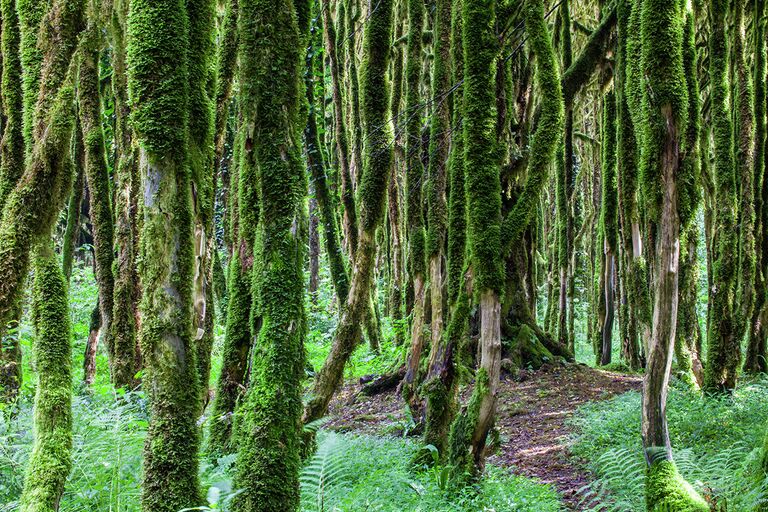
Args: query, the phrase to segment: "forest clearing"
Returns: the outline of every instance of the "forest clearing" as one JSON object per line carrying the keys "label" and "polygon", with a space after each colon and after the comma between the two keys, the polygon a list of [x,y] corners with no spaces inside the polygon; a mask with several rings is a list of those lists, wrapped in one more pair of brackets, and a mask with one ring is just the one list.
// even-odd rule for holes
{"label": "forest clearing", "polygon": [[0,0],[0,512],[563,512],[768,512],[768,288],[767,15],[763,0]]}

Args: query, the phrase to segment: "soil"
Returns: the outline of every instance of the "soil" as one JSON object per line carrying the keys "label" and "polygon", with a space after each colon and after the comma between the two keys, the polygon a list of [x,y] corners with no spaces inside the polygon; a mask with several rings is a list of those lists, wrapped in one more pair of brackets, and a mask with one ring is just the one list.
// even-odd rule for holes
{"label": "soil", "polygon": [[[643,382],[640,376],[597,370],[584,365],[574,364],[565,366],[546,366],[535,372],[522,371],[514,379],[503,376],[500,386],[497,420],[502,442],[499,450],[488,459],[489,463],[512,468],[514,472],[551,484],[558,490],[568,510],[578,510],[582,495],[579,491],[590,482],[590,475],[584,464],[570,453],[569,445],[573,432],[569,421],[578,407],[588,402],[604,400],[631,390],[639,390]],[[336,396],[330,407],[330,420],[326,427],[339,431],[376,435],[404,435],[413,424],[404,415],[404,403],[395,389],[370,397],[360,395],[360,384],[348,383]]]}

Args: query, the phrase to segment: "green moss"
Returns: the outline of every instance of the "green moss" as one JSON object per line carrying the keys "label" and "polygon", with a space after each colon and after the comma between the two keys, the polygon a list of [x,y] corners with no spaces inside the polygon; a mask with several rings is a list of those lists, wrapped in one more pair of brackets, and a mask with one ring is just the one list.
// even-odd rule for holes
{"label": "green moss", "polygon": [[243,269],[239,255],[235,254],[230,259],[228,270],[228,284],[229,296],[224,343],[222,351],[222,367],[211,412],[211,424],[207,450],[210,455],[217,456],[221,454],[233,453],[235,449],[231,439],[234,410],[237,403],[242,394],[241,390],[245,383],[251,339],[249,320],[251,308],[251,290],[247,270]]}
{"label": "green moss", "polygon": [[429,147],[429,160],[427,190],[427,201],[428,205],[427,222],[426,253],[428,257],[442,255],[445,242],[448,215],[446,196],[446,168],[449,157],[450,137],[450,122],[449,101],[442,100],[451,88],[450,71],[451,0],[437,0],[433,30],[434,34],[432,84],[432,98],[438,99],[431,116]]}
{"label": "green moss", "polygon": [[[475,377],[473,392],[467,405],[459,414],[453,422],[451,426],[448,443],[449,452],[448,457],[449,463],[459,476],[469,476],[476,475],[477,470],[476,459],[479,455],[471,453],[472,437],[479,417],[481,403],[489,391],[489,378],[485,369],[479,369]],[[462,0],[466,3],[470,0]]]}
{"label": "green moss", "polygon": [[[643,206],[649,221],[658,221],[661,212],[663,181],[661,169],[665,143],[668,137],[667,117],[662,110],[668,107],[676,124],[674,128],[678,137],[685,133],[688,115],[688,93],[684,70],[683,53],[683,24],[679,1],[669,5],[667,0],[643,1],[640,16],[641,20],[640,35],[642,41],[641,50],[641,63],[643,76],[642,121],[639,183],[643,196]],[[646,92],[649,87],[653,89],[653,94]]]}
{"label": "green moss", "polygon": [[323,28],[326,44],[324,50],[327,54],[330,69],[334,117],[334,142],[338,164],[338,169],[341,185],[340,193],[343,209],[344,234],[347,239],[347,244],[350,254],[354,255],[357,244],[357,214],[350,170],[349,143],[344,111],[344,98],[342,92],[343,75],[344,67],[342,62],[344,50],[341,46],[347,39],[345,29],[346,14],[345,7],[345,2],[338,2],[338,33],[343,36],[337,39],[337,32],[332,20],[329,6],[324,1],[322,10]]}
{"label": "green moss", "polygon": [[420,0],[408,0],[408,19],[407,56],[405,74],[406,79],[405,106],[406,125],[405,130],[406,174],[405,183],[406,221],[407,231],[409,274],[415,276],[424,275],[426,266],[425,244],[426,244],[423,216],[422,185],[425,180],[425,175],[421,157],[421,116],[419,112],[422,99],[420,92],[423,59],[422,54],[422,34],[424,22],[424,2]]}
{"label": "green moss", "polygon": [[711,291],[708,324],[708,347],[704,389],[711,392],[723,389],[732,389],[736,381],[736,374],[740,361],[740,351],[734,315],[737,271],[738,245],[736,175],[732,150],[733,146],[733,136],[729,98],[727,37],[725,29],[728,2],[724,0],[713,0],[710,9],[709,69],[711,94],[711,114],[714,145],[714,170],[716,202],[715,221],[715,230],[718,234],[712,249],[712,281],[718,285]]}
{"label": "green moss", "polygon": [[367,20],[364,44],[364,54],[361,77],[361,95],[362,127],[365,140],[362,175],[360,179],[357,202],[359,209],[360,230],[372,233],[382,220],[386,195],[386,187],[393,157],[391,141],[392,137],[389,119],[388,93],[389,87],[387,75],[391,42],[393,5],[392,0],[382,0],[377,4],[376,15]]}
{"label": "green moss", "polygon": [[[463,112],[463,88],[458,88],[452,93],[453,105],[451,150],[449,164],[448,219],[447,274],[447,285],[449,302],[454,303],[458,298],[461,291],[462,274],[464,269],[466,252],[466,206],[465,183],[464,154]],[[463,81],[462,0],[453,0],[451,27],[451,46],[452,78],[453,83],[458,84]]]}
{"label": "green moss", "polygon": [[604,95],[603,104],[601,159],[602,174],[601,176],[602,186],[600,216],[600,227],[607,246],[614,254],[618,254],[618,207],[616,172],[616,97],[613,91],[609,91]]}
{"label": "green moss", "polygon": [[39,36],[40,24],[49,7],[49,3],[36,0],[16,0],[16,6],[18,13],[21,32],[20,49],[20,55],[23,72],[22,77],[23,111],[23,133],[27,154],[31,153],[34,142],[32,133],[34,109],[38,96],[41,68],[44,54],[37,44]]}
{"label": "green moss", "polygon": [[304,137],[306,148],[307,162],[313,183],[314,194],[320,214],[320,218],[323,228],[323,237],[331,275],[337,299],[340,304],[346,300],[349,289],[349,281],[343,253],[340,242],[332,196],[328,184],[324,157],[318,131],[314,72],[317,50],[321,45],[320,41],[312,40],[308,47],[306,57],[307,68],[311,71],[304,74],[307,103],[309,108]]}
{"label": "green moss", "polygon": [[[70,185],[71,169],[67,164],[73,126],[73,90],[71,84],[72,75],[68,75],[70,57],[74,50],[82,22],[82,3],[78,0],[58,0],[54,3],[49,19],[43,24],[39,36],[45,55],[45,66],[42,73],[40,99],[36,112],[35,151],[28,160],[24,177],[6,200],[0,224],[0,270],[4,278],[0,284],[0,326],[4,328],[16,309],[20,294],[29,266],[29,256],[33,240],[37,237],[50,234]],[[24,23],[22,22],[22,47],[24,44]],[[54,39],[58,44],[49,44]],[[24,52],[22,48],[22,65]]]}
{"label": "green moss", "polygon": [[[306,323],[303,301],[304,284],[303,279],[306,186],[300,139],[302,92],[300,81],[302,45],[293,1],[286,2],[285,9],[275,9],[273,2],[265,0],[240,0],[241,66],[241,104],[244,114],[243,123],[253,137],[253,147],[245,147],[258,163],[260,210],[258,267],[254,268],[259,285],[259,307],[263,322],[255,346],[250,387],[236,417],[236,441],[239,446],[234,487],[243,490],[231,503],[235,512],[267,511],[281,512],[297,510],[299,505],[300,436],[302,403],[301,398],[304,369],[304,342]],[[256,206],[240,203],[240,211]]]}
{"label": "green moss", "polygon": [[497,156],[495,130],[496,115],[494,77],[494,65],[498,49],[498,43],[491,29],[495,16],[493,0],[465,0],[463,4],[462,36],[464,55],[464,125],[464,167],[469,171],[465,175],[468,245],[470,264],[473,270],[475,295],[490,289],[500,294],[503,285],[504,275],[501,254],[501,204],[500,163]]}
{"label": "green moss", "polygon": [[127,25],[127,42],[128,84],[133,107],[132,122],[140,146],[143,205],[140,272],[143,292],[141,306],[142,321],[140,334],[141,348],[144,365],[144,387],[148,392],[151,419],[145,444],[142,507],[145,511],[168,512],[201,504],[197,471],[198,430],[196,426],[200,396],[197,377],[195,346],[192,335],[193,228],[191,177],[187,159],[189,103],[187,63],[189,47],[189,27],[184,0],[131,0]]}
{"label": "green moss", "polygon": [[196,238],[195,244],[194,313],[193,327],[196,331],[197,368],[203,401],[208,397],[212,348],[214,337],[214,316],[212,271],[214,244],[214,212],[215,174],[210,171],[214,168],[215,90],[216,80],[214,62],[215,2],[211,0],[186,0],[189,23],[188,72],[189,94],[189,152],[188,156],[193,186],[193,203]]}
{"label": "green moss", "polygon": [[61,496],[71,468],[72,429],[71,406],[72,395],[71,354],[71,334],[66,283],[60,266],[53,251],[52,241],[40,243],[35,259],[35,273],[33,289],[33,321],[35,326],[34,353],[34,362],[38,377],[34,407],[35,411],[34,424],[35,442],[28,463],[23,492],[20,501],[20,512],[53,512],[58,510]]}
{"label": "green moss", "polygon": [[22,86],[19,78],[23,74],[19,55],[20,39],[20,28],[14,0],[1,0],[0,5],[0,19],[2,23],[1,30],[0,48],[3,54],[2,63],[1,89],[4,121],[2,129],[2,139],[0,143],[0,212],[7,197],[22,175],[24,167],[23,110],[23,95]]}
{"label": "green moss", "polygon": [[528,176],[525,185],[512,210],[504,220],[502,231],[503,235],[505,252],[509,252],[511,246],[519,242],[537,210],[540,193],[547,181],[549,166],[555,154],[563,128],[564,109],[563,96],[556,57],[548,30],[543,18],[538,16],[538,9],[543,7],[528,2],[527,6],[526,27],[529,37],[528,43],[536,59],[536,83],[541,94],[540,113],[537,125],[531,138],[528,166]]}
{"label": "green moss", "polygon": [[563,95],[567,104],[571,103],[578,92],[589,80],[600,61],[604,57],[606,47],[617,21],[617,8],[612,8],[606,14],[600,24],[590,36],[584,49],[575,61],[569,65],[563,74],[562,83]]}
{"label": "green moss", "polygon": [[646,478],[646,502],[648,511],[697,512],[708,512],[710,508],[706,501],[694,490],[690,484],[683,479],[672,461],[662,460],[652,464],[648,470]]}
{"label": "green moss", "polygon": [[105,344],[109,355],[113,381],[116,387],[129,387],[133,379],[135,355],[133,347],[128,347],[126,353],[116,353],[112,335],[111,324],[114,302],[114,279],[113,272],[114,250],[114,222],[111,205],[110,180],[108,164],[106,159],[99,90],[98,53],[98,39],[100,35],[95,26],[91,26],[88,35],[92,47],[81,54],[78,78],[78,99],[80,123],[84,153],[85,176],[89,192],[89,209],[93,230],[95,274],[99,292],[99,300]]}
{"label": "green moss", "polygon": [[746,36],[745,31],[748,21],[744,20],[745,2],[733,2],[732,7],[733,14],[732,59],[733,78],[734,144],[733,152],[736,165],[738,198],[739,204],[738,222],[739,236],[739,268],[737,280],[738,308],[735,312],[738,339],[742,339],[749,330],[755,299],[755,285],[756,245],[754,228],[755,224],[754,130],[755,120],[752,109],[754,100],[752,79],[747,64]]}
{"label": "green moss", "polygon": [[[136,312],[138,308],[138,276],[136,267],[137,239],[141,221],[133,222],[138,208],[138,151],[133,142],[133,132],[128,126],[130,115],[126,69],[125,28],[128,9],[127,0],[117,0],[113,7],[109,33],[112,46],[112,92],[115,103],[115,116],[114,211],[115,215],[114,238],[115,257],[114,274],[114,294],[111,327],[115,354],[133,354],[136,362],[137,344]],[[126,374],[115,374],[115,381],[126,382],[135,375],[135,366],[121,363],[116,369],[124,369]]]}

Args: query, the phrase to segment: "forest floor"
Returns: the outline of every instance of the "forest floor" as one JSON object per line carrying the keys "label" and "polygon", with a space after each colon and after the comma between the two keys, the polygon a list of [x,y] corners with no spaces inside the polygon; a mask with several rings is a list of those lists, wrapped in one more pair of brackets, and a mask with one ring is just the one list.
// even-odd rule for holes
{"label": "forest floor", "polygon": [[[502,377],[498,405],[497,425],[500,431],[502,442],[499,450],[488,459],[489,463],[512,468],[515,473],[540,480],[555,487],[568,510],[576,510],[582,497],[579,491],[590,482],[590,477],[583,461],[577,459],[569,452],[569,444],[573,433],[569,420],[578,407],[588,402],[605,400],[631,390],[640,390],[643,377],[593,369],[580,363],[564,366],[546,366],[535,372],[522,371],[515,379]],[[360,384],[349,382],[331,404],[331,420],[326,427],[337,431],[376,435],[402,435],[410,426],[404,414],[404,402],[395,389],[371,397],[360,395]]]}

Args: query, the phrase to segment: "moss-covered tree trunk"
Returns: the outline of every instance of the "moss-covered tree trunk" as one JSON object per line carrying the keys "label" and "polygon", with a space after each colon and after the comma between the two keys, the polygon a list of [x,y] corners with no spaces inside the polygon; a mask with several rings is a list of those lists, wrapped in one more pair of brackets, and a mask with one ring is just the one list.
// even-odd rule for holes
{"label": "moss-covered tree trunk", "polygon": [[140,273],[142,285],[140,344],[144,363],[143,383],[149,398],[150,422],[145,443],[142,494],[142,509],[146,512],[174,512],[181,508],[200,505],[200,492],[197,471],[198,430],[196,426],[200,400],[193,330],[193,281],[194,249],[192,197],[192,181],[187,150],[189,135],[189,22],[185,0],[131,0],[127,25],[127,58],[128,82],[133,110],[133,126],[139,143],[143,205]]}
{"label": "moss-covered tree trunk", "polygon": [[99,305],[101,320],[101,336],[105,344],[109,356],[113,383],[118,387],[124,387],[131,383],[134,364],[134,351],[132,347],[125,353],[118,354],[115,350],[111,327],[114,294],[113,255],[114,220],[112,214],[109,171],[105,152],[99,84],[98,58],[101,45],[101,30],[96,19],[91,19],[89,28],[85,35],[87,40],[80,56],[78,79],[78,109],[84,149],[85,177],[89,192],[89,209],[93,232],[93,243],[95,275],[98,288]]}
{"label": "moss-covered tree trunk", "polygon": [[627,46],[629,21],[633,0],[620,0],[618,7],[618,60],[617,83],[617,182],[621,246],[622,250],[621,273],[622,288],[624,297],[621,304],[625,335],[622,346],[622,357],[632,369],[637,370],[642,367],[638,337],[638,314],[637,309],[638,299],[634,276],[636,272],[634,263],[633,240],[634,226],[639,225],[639,214],[637,192],[637,147],[635,130],[629,110],[629,106],[625,88],[627,80],[627,61],[628,57]]}
{"label": "moss-covered tree trunk", "polygon": [[[462,88],[457,88],[449,96],[452,108],[451,131],[451,148],[448,163],[447,245],[445,271],[447,302],[448,306],[444,330],[437,345],[432,347],[428,373],[425,379],[424,392],[426,399],[426,414],[424,442],[437,448],[442,461],[447,457],[449,427],[455,416],[458,384],[456,372],[456,355],[460,350],[462,339],[466,336],[467,322],[469,315],[469,298],[463,282],[466,242],[466,203],[464,167],[464,137],[462,128],[463,110]],[[446,17],[450,15],[449,53],[452,83],[457,84],[463,79],[462,0],[452,0],[451,5],[444,5],[441,0],[440,34],[449,29]]]}
{"label": "moss-covered tree trunk", "polygon": [[214,61],[215,2],[211,0],[187,0],[187,8],[190,25],[190,33],[188,66],[190,94],[189,99],[189,161],[193,186],[193,206],[195,218],[194,268],[193,293],[194,315],[193,328],[195,332],[198,376],[203,409],[208,402],[212,345],[214,336],[213,265],[213,252],[215,248],[214,226],[215,176],[214,170],[215,88],[216,79]]}
{"label": "moss-covered tree trunk", "polygon": [[666,399],[676,333],[678,298],[680,226],[679,201],[684,190],[678,176],[688,114],[688,101],[683,54],[683,1],[642,0],[640,18],[641,69],[645,79],[642,91],[642,108],[645,120],[641,138],[641,183],[644,195],[644,205],[655,231],[653,274],[653,314],[652,333],[643,387],[642,412],[642,435],[648,469],[646,484],[646,503],[649,510],[668,507],[674,510],[705,511],[709,509],[706,503],[679,474],[673,461],[666,416]]}
{"label": "moss-covered tree trunk", "polygon": [[[15,2],[11,0],[1,0],[0,5],[0,51],[3,55],[2,62],[2,74],[0,78],[0,92],[2,101],[4,122],[0,142],[0,213],[7,198],[23,174],[25,149],[23,135],[23,94],[20,78],[22,74],[21,62],[19,53],[21,36]],[[22,381],[22,353],[17,321],[20,317],[20,306],[4,320],[8,325],[0,327],[0,403],[10,403],[17,397]]]}
{"label": "moss-covered tree trunk", "polygon": [[381,0],[367,22],[365,35],[362,86],[363,129],[366,141],[364,163],[359,192],[359,240],[351,275],[350,288],[329,355],[323,367],[315,378],[310,399],[305,406],[303,420],[305,424],[325,415],[329,402],[342,380],[344,367],[359,341],[359,325],[370,304],[370,292],[376,248],[375,233],[384,216],[384,202],[392,161],[392,137],[388,122],[388,83],[386,75],[388,69],[391,42],[393,5],[391,0]]}
{"label": "moss-covered tree trunk", "polygon": [[[232,444],[233,416],[237,401],[241,397],[245,382],[251,338],[249,320],[252,302],[249,278],[252,262],[247,256],[239,234],[238,189],[238,157],[234,154],[228,171],[230,180],[227,210],[227,230],[230,247],[229,259],[226,271],[227,308],[225,316],[225,332],[222,353],[222,363],[210,414],[211,418],[207,450],[208,454],[214,456],[231,453],[235,450]],[[239,0],[230,0],[226,7],[217,62],[216,147],[215,165],[219,168],[223,165],[225,150],[227,120],[233,87],[239,43],[238,24]],[[241,145],[236,141],[235,154]]]}
{"label": "moss-covered tree trunk", "polygon": [[754,69],[754,94],[753,113],[755,121],[755,144],[754,167],[755,201],[755,252],[756,260],[755,285],[755,304],[750,323],[750,329],[744,365],[744,371],[751,373],[768,372],[768,355],[766,347],[766,289],[768,277],[768,258],[766,254],[768,242],[765,238],[768,220],[768,185],[765,174],[766,166],[766,45],[765,37],[766,17],[764,0],[756,0],[755,5],[755,15],[753,19]]}
{"label": "moss-covered tree trunk", "polygon": [[[23,175],[6,199],[0,222],[0,271],[4,277],[0,284],[0,340],[7,325],[18,317],[20,296],[29,268],[31,247],[38,238],[48,236],[59,213],[59,205],[67,189],[71,186],[68,159],[61,156],[69,154],[72,130],[74,125],[72,75],[70,71],[70,60],[77,44],[77,38],[82,28],[83,10],[81,0],[59,0],[52,5],[47,21],[42,24],[37,36],[46,50],[41,66],[41,77],[37,104],[25,103],[25,113],[33,109],[34,129],[30,135],[36,150],[30,153]],[[24,63],[25,41],[24,27],[22,30],[22,66]],[[27,10],[20,9],[26,20]]]}
{"label": "moss-covered tree trunk", "polygon": [[115,103],[115,153],[114,218],[114,249],[115,253],[113,310],[111,324],[114,353],[112,372],[113,383],[117,386],[125,386],[133,383],[137,368],[137,317],[140,292],[136,265],[138,242],[136,236],[139,222],[134,222],[138,217],[138,156],[133,140],[133,131],[129,121],[131,110],[128,101],[125,30],[129,4],[128,0],[115,0],[111,14],[109,35],[112,43],[112,90]]}
{"label": "moss-covered tree trunk", "polygon": [[720,0],[710,0],[709,72],[710,76],[712,118],[714,145],[714,169],[716,196],[715,225],[713,246],[712,281],[718,285],[711,288],[708,327],[708,347],[704,389],[710,392],[729,390],[735,387],[741,356],[740,340],[738,334],[741,330],[736,323],[736,301],[739,251],[738,230],[738,199],[736,187],[737,178],[733,154],[733,136],[727,72],[728,62],[725,22],[727,15],[727,2]]}
{"label": "moss-covered tree trunk", "polygon": [[[464,161],[465,169],[472,170],[465,175],[469,263],[473,276],[473,296],[479,303],[480,329],[479,364],[472,396],[468,405],[456,419],[451,427],[450,454],[451,465],[474,474],[481,473],[484,467],[486,440],[495,420],[496,394],[500,374],[501,352],[501,295],[504,282],[504,268],[502,263],[500,163],[496,154],[496,108],[494,80],[495,63],[498,53],[498,42],[493,31],[496,2],[492,0],[464,0],[462,8],[462,28],[464,91],[463,111]],[[526,21],[530,23],[534,17],[544,27],[542,3],[534,1],[526,3]]]}
{"label": "moss-covered tree trunk", "polygon": [[616,276],[616,260],[618,252],[617,234],[618,230],[618,219],[616,177],[616,98],[612,90],[604,95],[603,103],[602,140],[601,148],[602,152],[602,171],[601,175],[602,185],[600,217],[600,230],[603,238],[601,276],[601,287],[599,291],[603,296],[600,303],[604,305],[604,312],[601,316],[600,333],[600,347],[598,361],[602,366],[611,363],[613,328],[615,316]]}
{"label": "moss-covered tree trunk", "polygon": [[425,246],[426,241],[423,217],[422,190],[425,175],[421,155],[421,96],[420,91],[422,79],[422,35],[424,24],[424,2],[420,0],[408,0],[408,19],[409,25],[405,79],[406,84],[405,107],[406,123],[405,127],[406,165],[405,195],[406,203],[406,218],[408,249],[408,271],[413,280],[414,299],[413,304],[410,337],[410,346],[406,366],[406,372],[402,385],[402,393],[414,417],[420,420],[421,406],[416,394],[421,357],[426,337],[425,309],[428,295],[426,271]]}
{"label": "moss-covered tree trunk", "polygon": [[85,189],[84,176],[84,154],[79,121],[75,126],[72,161],[76,169],[72,192],[69,197],[67,209],[67,221],[62,242],[62,267],[65,277],[69,283],[71,277],[75,252],[78,247],[80,235],[82,216],[82,202]]}
{"label": "moss-covered tree trunk", "polygon": [[701,330],[699,325],[697,312],[699,271],[698,250],[699,229],[696,216],[702,199],[701,188],[699,143],[700,135],[700,111],[694,24],[694,17],[691,13],[686,19],[684,30],[684,41],[683,56],[688,96],[686,129],[678,176],[680,186],[678,210],[680,218],[681,230],[679,293],[679,308],[677,322],[675,353],[681,378],[697,389],[703,382],[703,367],[700,359],[701,345]]}
{"label": "moss-covered tree trunk", "polygon": [[[240,63],[244,141],[243,151],[254,156],[243,160],[256,162],[260,200],[260,222],[258,230],[261,261],[256,268],[255,280],[259,281],[259,303],[263,323],[256,341],[251,385],[236,418],[238,452],[234,487],[244,490],[233,501],[233,510],[237,512],[267,511],[277,512],[298,510],[299,488],[302,380],[304,375],[304,343],[306,320],[303,304],[306,221],[305,202],[307,193],[300,134],[306,119],[302,119],[301,75],[304,37],[300,36],[296,13],[299,6],[290,0],[279,10],[268,0],[240,0]],[[240,209],[255,208],[253,204],[240,204]]]}
{"label": "moss-covered tree trunk", "polygon": [[59,510],[59,503],[72,465],[71,454],[72,442],[71,379],[71,336],[66,281],[53,249],[52,241],[40,242],[34,257],[33,314],[35,333],[33,348],[34,365],[38,375],[34,407],[34,427],[35,439],[27,467],[24,487],[20,501],[20,512],[54,512]]}
{"label": "moss-covered tree trunk", "polygon": [[[566,116],[562,158],[559,163],[556,181],[556,215],[557,237],[557,257],[559,285],[557,320],[557,341],[573,350],[574,341],[570,335],[568,325],[568,297],[571,281],[571,273],[570,262],[572,261],[574,224],[571,212],[572,186],[574,169],[573,152],[573,101],[566,106]],[[561,2],[562,32],[562,61],[564,69],[568,69],[572,64],[571,24],[570,5],[569,0]]]}
{"label": "moss-covered tree trunk", "polygon": [[433,52],[432,97],[436,102],[431,116],[427,194],[428,207],[426,249],[429,265],[430,298],[431,306],[431,335],[429,367],[434,368],[440,359],[440,348],[446,319],[446,308],[447,300],[446,277],[447,263],[445,254],[446,232],[448,218],[447,205],[447,170],[449,155],[451,122],[448,97],[451,86],[450,54],[451,22],[451,0],[439,0],[436,5],[433,27]]}
{"label": "moss-covered tree trunk", "polygon": [[[321,9],[325,39],[325,49],[329,63],[334,119],[334,143],[341,185],[340,193],[343,207],[343,228],[344,240],[347,245],[348,254],[353,255],[357,244],[357,216],[351,175],[348,137],[345,119],[342,92],[342,63],[338,54],[336,30],[331,17],[332,13],[329,0],[323,0]],[[339,22],[344,21],[345,10],[343,4],[339,1]],[[342,33],[343,44],[350,44],[347,40],[347,34]]]}
{"label": "moss-covered tree trunk", "polygon": [[[307,72],[304,79],[309,113],[304,131],[304,139],[306,148],[307,162],[310,171],[319,218],[322,228],[322,236],[328,261],[331,277],[339,304],[345,300],[349,289],[349,279],[339,236],[331,191],[328,183],[326,167],[318,130],[317,116],[317,102],[321,100],[315,92],[315,82],[314,69],[319,42],[311,41],[308,47],[306,57]],[[342,160],[346,161],[346,151],[337,140],[338,162],[342,167]],[[333,31],[331,35],[326,34],[327,43],[325,48],[333,48],[332,58],[336,59]],[[327,5],[323,10],[324,27],[328,27],[332,30]],[[341,120],[335,117],[335,121],[343,123],[343,117]],[[332,73],[335,66],[332,60],[331,67]],[[334,97],[337,92],[332,87]],[[346,147],[346,140],[342,142]],[[354,209],[354,203],[350,207]],[[342,131],[341,136],[345,136]]]}

